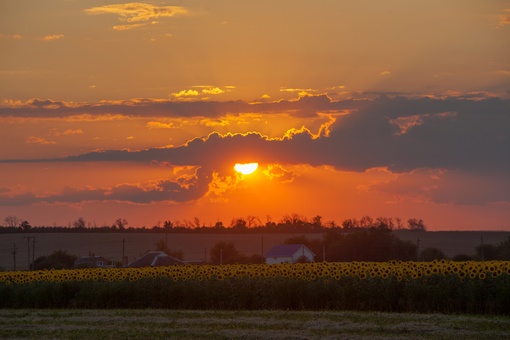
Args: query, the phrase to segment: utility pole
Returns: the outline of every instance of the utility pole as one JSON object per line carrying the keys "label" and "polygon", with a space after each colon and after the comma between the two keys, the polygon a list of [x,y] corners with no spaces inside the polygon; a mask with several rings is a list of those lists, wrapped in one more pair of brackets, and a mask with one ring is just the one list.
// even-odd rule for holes
{"label": "utility pole", "polygon": [[417,238],[417,253],[418,263],[420,260],[419,256],[420,252],[420,240],[421,239]]}
{"label": "utility pole", "polygon": [[16,255],[17,251],[16,248],[16,244],[13,244],[13,251],[11,253],[13,256],[13,270],[16,271]]}
{"label": "utility pole", "polygon": [[125,238],[123,238],[122,241],[122,263],[124,267],[127,264],[125,258]]}
{"label": "utility pole", "polygon": [[484,261],[484,247],[483,238],[483,234],[481,234],[481,249],[480,247],[481,251],[481,260]]}
{"label": "utility pole", "polygon": [[327,261],[326,260],[326,258],[325,245],[323,245],[323,262]]}
{"label": "utility pole", "polygon": [[[30,262],[31,258],[30,253],[30,241],[31,239],[35,239],[35,237],[29,236],[25,236],[23,237],[27,239],[28,261],[28,270],[31,270],[31,266]],[[35,246],[36,245],[32,246],[35,247]]]}
{"label": "utility pole", "polygon": [[261,239],[261,250],[262,262],[264,262],[264,238],[262,234]]}
{"label": "utility pole", "polygon": [[35,237],[33,237],[32,244],[32,269],[36,269],[34,268],[35,262]]}

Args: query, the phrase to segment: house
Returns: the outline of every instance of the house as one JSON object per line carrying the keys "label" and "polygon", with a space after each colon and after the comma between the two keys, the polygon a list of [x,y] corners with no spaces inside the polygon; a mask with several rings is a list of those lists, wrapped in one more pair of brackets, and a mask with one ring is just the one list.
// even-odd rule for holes
{"label": "house", "polygon": [[110,267],[109,262],[105,257],[99,256],[91,255],[93,256],[83,256],[74,261],[74,267],[76,268],[101,268]]}
{"label": "house", "polygon": [[265,255],[265,260],[267,264],[293,263],[302,262],[300,261],[313,262],[314,260],[315,254],[307,247],[303,244],[282,244],[273,246]]}
{"label": "house", "polygon": [[143,256],[133,261],[126,265],[126,267],[137,267],[158,266],[162,266],[181,265],[186,263],[176,258],[169,256],[165,252],[161,251],[150,251]]}

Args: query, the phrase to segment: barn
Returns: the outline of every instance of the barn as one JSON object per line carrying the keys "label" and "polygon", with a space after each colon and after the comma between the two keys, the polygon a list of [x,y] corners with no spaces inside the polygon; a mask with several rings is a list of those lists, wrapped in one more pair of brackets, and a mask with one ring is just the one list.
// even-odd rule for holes
{"label": "barn", "polygon": [[150,251],[140,258],[129,263],[126,267],[137,267],[158,266],[162,266],[181,265],[185,263],[178,259],[168,255],[162,251]]}
{"label": "barn", "polygon": [[313,262],[315,255],[306,245],[302,244],[280,244],[272,247],[265,255],[265,260],[267,264],[291,263],[304,262]]}

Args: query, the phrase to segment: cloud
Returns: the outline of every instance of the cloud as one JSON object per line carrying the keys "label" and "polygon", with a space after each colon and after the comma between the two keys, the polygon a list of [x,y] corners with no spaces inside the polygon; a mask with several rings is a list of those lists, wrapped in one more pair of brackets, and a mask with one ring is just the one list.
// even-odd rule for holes
{"label": "cloud", "polygon": [[207,193],[209,186],[209,180],[210,176],[202,174],[198,168],[193,176],[180,176],[175,179],[162,179],[154,181],[150,183],[132,184],[122,184],[109,188],[76,188],[66,187],[60,194],[46,195],[37,195],[31,192],[14,195],[3,194],[0,191],[0,205],[11,206],[18,205],[48,203],[52,204],[63,203],[81,203],[93,201],[109,201],[124,202],[136,204],[147,204],[164,201],[180,202],[196,200],[202,197]]}
{"label": "cloud", "polygon": [[148,123],[147,121],[146,127],[150,129],[172,129],[181,127],[181,125],[177,126],[172,122],[168,123],[166,123],[155,121],[149,121]]}
{"label": "cloud", "polygon": [[278,164],[268,164],[267,169],[263,171],[264,175],[265,175],[271,180],[275,180],[283,183],[287,183],[292,182],[295,178],[295,174],[291,171],[285,169],[282,165]]}
{"label": "cloud", "polygon": [[[385,168],[396,174],[412,173],[421,170],[440,169],[446,173],[473,179],[498,178],[502,184],[498,187],[496,181],[488,181],[479,201],[492,202],[506,198],[499,189],[508,187],[510,136],[510,100],[498,98],[483,98],[478,95],[457,95],[451,96],[415,98],[381,96],[373,99],[333,101],[325,95],[303,97],[297,100],[250,104],[242,101],[228,102],[179,102],[140,100],[114,103],[108,102],[91,105],[75,105],[45,100],[37,100],[0,109],[0,115],[27,115],[32,116],[82,114],[122,113],[129,116],[146,115],[150,117],[161,117],[161,121],[152,120],[146,126],[150,128],[173,128],[168,119],[179,117],[206,119],[221,122],[224,117],[249,112],[253,114],[291,114],[298,117],[316,117],[330,115],[331,119],[315,134],[305,127],[290,130],[279,138],[265,136],[261,133],[229,134],[212,133],[207,136],[193,139],[182,145],[137,151],[115,150],[88,153],[60,159],[66,162],[101,161],[164,162],[177,166],[200,168],[197,178],[205,187],[201,186],[201,192],[206,192],[215,172],[219,178],[227,175],[234,163],[280,164],[283,168],[287,165],[306,164],[313,166],[330,166],[338,170],[361,172],[374,168]],[[449,181],[426,181],[437,184],[438,188],[428,192],[424,188],[414,191],[438,202],[461,202],[476,201],[473,194],[469,200],[461,197],[445,197]],[[275,166],[270,174],[275,178],[293,178]],[[42,138],[32,137],[26,142],[39,143],[52,143]],[[174,194],[197,198],[186,191],[179,191]]]}
{"label": "cloud", "polygon": [[188,89],[190,90],[181,90],[180,92],[176,93],[172,93],[172,96],[176,98],[185,97],[195,97],[199,95],[199,92],[196,90]]}
{"label": "cloud", "polygon": [[[233,115],[249,113],[273,113],[312,117],[322,112],[331,112],[344,111],[354,106],[352,101],[335,102],[325,95],[301,97],[297,100],[284,100],[273,102],[250,103],[242,101],[208,101],[198,100],[190,101],[151,99],[136,99],[120,101],[103,101],[96,103],[89,103],[69,102],[35,98],[26,101],[12,100],[4,100],[0,106],[0,118],[5,117],[26,118],[30,117],[37,118],[55,118],[74,117],[78,120],[89,120],[118,119],[122,117],[183,117],[187,118],[194,117],[208,117],[212,118],[219,117],[229,114]],[[179,95],[194,97],[195,92],[184,92]],[[185,91],[194,91],[200,96],[203,90],[190,89]],[[357,101],[356,105],[362,105],[362,101]],[[227,86],[221,90],[228,91]],[[207,91],[215,91],[208,88]]]}
{"label": "cloud", "polygon": [[505,26],[510,25],[510,9],[504,9],[503,11],[504,13],[499,16],[499,27],[501,27]]}
{"label": "cloud", "polygon": [[[169,162],[176,165],[189,165],[198,166],[210,177],[213,172],[226,173],[228,166],[235,163],[256,161],[262,164],[309,164],[313,166],[329,165],[339,170],[361,172],[371,168],[384,167],[395,173],[405,173],[420,169],[443,169],[452,173],[493,174],[504,180],[510,171],[510,158],[507,153],[510,148],[510,132],[509,101],[491,98],[482,100],[421,98],[415,99],[382,97],[376,100],[362,101],[332,102],[323,98],[312,97],[301,99],[294,108],[308,109],[315,112],[325,108],[350,108],[352,113],[340,116],[329,126],[330,134],[314,135],[305,128],[293,131],[282,138],[269,138],[258,133],[238,134],[225,134],[213,133],[203,138],[196,138],[183,145],[167,148],[151,149],[135,152],[113,150],[86,154],[65,159],[67,161],[93,161],[108,160],[149,162],[154,160]],[[287,108],[292,102],[283,102],[273,108]]]}
{"label": "cloud", "polygon": [[52,145],[57,143],[54,141],[50,141],[40,137],[39,137],[30,136],[26,138],[25,141],[28,144],[35,144],[48,145]]}
{"label": "cloud", "polygon": [[123,4],[115,4],[89,8],[90,9],[85,9],[85,13],[90,14],[113,14],[118,15],[121,22],[126,22],[129,24],[117,25],[112,28],[118,30],[126,30],[144,26],[148,24],[155,24],[157,23],[156,19],[164,17],[172,17],[176,15],[181,15],[189,13],[186,8],[178,6],[159,6],[142,3],[127,3]]}
{"label": "cloud", "polygon": [[59,131],[55,129],[52,133],[52,135],[56,137],[65,136],[77,135],[81,135],[84,133],[82,129],[68,129],[62,132]]}
{"label": "cloud", "polygon": [[369,186],[369,190],[382,192],[399,200],[410,200],[443,204],[484,205],[489,203],[510,202],[510,182],[505,175],[486,176],[458,171],[451,171],[440,169],[418,169],[410,172],[401,174],[394,179],[387,182],[374,184]]}
{"label": "cloud", "polygon": [[65,36],[62,34],[57,34],[53,35],[49,35],[42,37],[42,40],[47,41],[53,41],[58,40],[63,38]]}
{"label": "cloud", "polygon": [[147,23],[141,23],[137,24],[132,24],[116,25],[112,27],[115,30],[120,31],[124,31],[133,29],[141,27],[146,26],[149,24]]}
{"label": "cloud", "polygon": [[[183,99],[196,98],[201,97],[198,99],[208,99],[208,95],[217,95],[232,91],[236,86],[225,86],[223,90],[219,87],[215,86],[199,85],[195,85],[197,86],[192,86],[192,89],[188,89],[182,90],[176,93],[171,93],[170,96],[177,99]],[[198,88],[200,90],[195,90]]]}
{"label": "cloud", "polygon": [[4,38],[8,39],[15,40],[23,39],[23,36],[20,34],[12,34],[8,35],[0,34],[0,38]]}
{"label": "cloud", "polygon": [[215,95],[224,93],[226,91],[219,89],[221,88],[216,87],[212,87],[210,88],[204,88],[202,91],[203,94],[211,94]]}

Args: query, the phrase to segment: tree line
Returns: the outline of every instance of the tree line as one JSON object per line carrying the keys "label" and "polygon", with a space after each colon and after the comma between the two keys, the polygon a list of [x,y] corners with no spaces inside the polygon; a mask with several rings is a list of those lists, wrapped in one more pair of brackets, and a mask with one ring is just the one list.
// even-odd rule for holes
{"label": "tree line", "polygon": [[233,218],[227,226],[220,220],[211,225],[206,225],[197,217],[191,220],[166,220],[151,227],[139,227],[129,226],[129,222],[124,218],[119,217],[110,225],[97,226],[95,222],[88,222],[81,216],[67,226],[33,226],[27,221],[11,215],[4,218],[5,225],[0,226],[0,233],[45,232],[92,232],[96,233],[107,232],[144,232],[167,233],[318,233],[333,229],[338,229],[349,231],[374,229],[385,230],[402,230],[425,231],[426,227],[422,219],[410,218],[404,223],[400,218],[384,217],[373,218],[369,216],[364,216],[358,219],[354,218],[345,219],[342,223],[338,224],[334,221],[324,222],[321,216],[317,215],[310,219],[296,213],[285,215],[280,221],[275,222],[268,216],[264,223],[256,216],[239,217]]}

